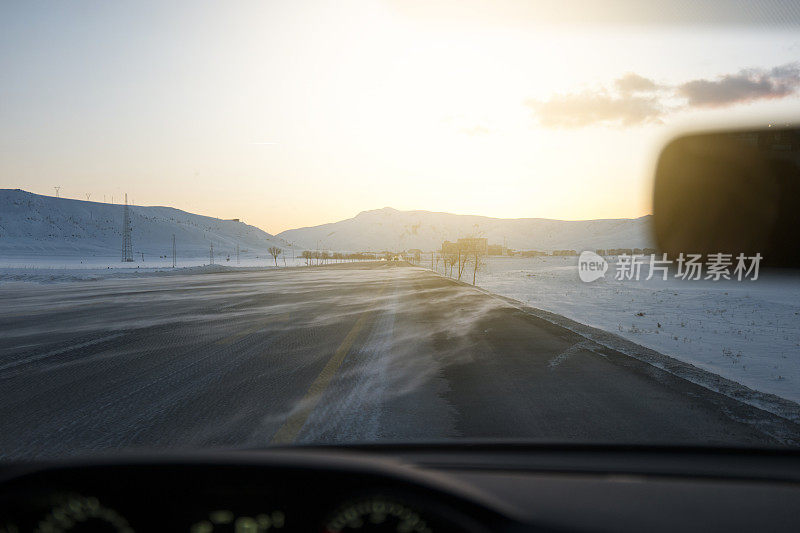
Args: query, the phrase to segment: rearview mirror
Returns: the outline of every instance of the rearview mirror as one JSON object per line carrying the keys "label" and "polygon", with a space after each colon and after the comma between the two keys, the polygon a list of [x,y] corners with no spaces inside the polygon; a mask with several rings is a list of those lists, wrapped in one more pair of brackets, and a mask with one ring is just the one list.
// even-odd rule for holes
{"label": "rearview mirror", "polygon": [[667,145],[660,155],[656,170],[653,205],[655,239],[660,250],[675,258],[681,253],[724,253],[753,255],[760,252],[764,266],[800,267],[800,129],[770,127],[759,130],[695,134],[678,138]]}

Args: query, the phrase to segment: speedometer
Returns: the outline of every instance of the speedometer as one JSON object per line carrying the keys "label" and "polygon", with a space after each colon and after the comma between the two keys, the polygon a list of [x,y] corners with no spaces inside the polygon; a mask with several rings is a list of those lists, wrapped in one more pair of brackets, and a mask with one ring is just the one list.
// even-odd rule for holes
{"label": "speedometer", "polygon": [[433,533],[423,518],[414,510],[393,500],[377,497],[360,500],[345,506],[335,513],[326,524],[323,533],[336,533],[348,531],[355,531],[395,533]]}
{"label": "speedometer", "polygon": [[126,519],[114,510],[101,505],[96,498],[73,495],[68,497],[61,503],[54,506],[38,524],[34,531],[44,533],[52,533],[86,531],[97,532],[115,532],[132,533],[133,531]]}

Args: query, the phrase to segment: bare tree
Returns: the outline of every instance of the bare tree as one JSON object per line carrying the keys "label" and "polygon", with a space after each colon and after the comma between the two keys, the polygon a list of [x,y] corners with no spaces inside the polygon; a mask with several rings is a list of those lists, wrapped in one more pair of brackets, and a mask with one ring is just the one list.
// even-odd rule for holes
{"label": "bare tree", "polygon": [[[454,265],[458,262],[458,255],[453,253],[449,253],[444,256],[446,274],[452,277],[453,275],[453,269]],[[449,265],[449,274],[447,274],[447,269]]]}
{"label": "bare tree", "polygon": [[306,265],[307,266],[309,266],[310,260],[311,260],[313,256],[312,252],[308,250],[304,250],[301,254],[301,258],[305,259]]}
{"label": "bare tree", "polygon": [[484,256],[479,249],[475,249],[470,252],[469,259],[473,266],[473,286],[476,285],[476,275],[479,270],[484,266]]}
{"label": "bare tree", "polygon": [[469,255],[469,251],[459,246],[458,248],[457,263],[457,271],[458,275],[457,279],[460,281],[464,272]]}
{"label": "bare tree", "polygon": [[273,256],[275,263],[276,268],[277,266],[277,257],[282,253],[282,249],[278,247],[274,246],[268,248],[268,252]]}

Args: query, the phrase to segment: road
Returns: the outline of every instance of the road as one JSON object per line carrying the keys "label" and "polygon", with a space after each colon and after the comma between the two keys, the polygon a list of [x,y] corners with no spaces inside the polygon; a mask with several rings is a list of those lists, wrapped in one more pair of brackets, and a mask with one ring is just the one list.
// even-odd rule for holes
{"label": "road", "polygon": [[128,448],[264,447],[273,444],[502,438],[555,442],[770,445],[800,442],[800,426],[694,384],[602,346],[485,294],[415,267],[378,263],[272,270],[160,276],[51,284],[8,284],[0,287],[0,451],[2,457],[62,456]]}

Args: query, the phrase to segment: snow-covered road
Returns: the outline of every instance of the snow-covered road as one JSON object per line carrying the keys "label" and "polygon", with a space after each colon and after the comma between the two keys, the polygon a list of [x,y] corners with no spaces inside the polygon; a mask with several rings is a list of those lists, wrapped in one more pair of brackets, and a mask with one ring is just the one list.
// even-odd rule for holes
{"label": "snow-covered road", "polygon": [[280,443],[441,441],[455,439],[521,439],[542,442],[774,445],[800,443],[800,423],[720,393],[609,348],[567,328],[525,312],[496,298],[420,269],[386,262],[263,271],[232,271],[49,284],[11,283],[0,285],[0,455],[7,457],[59,456],[131,448],[259,447]]}

